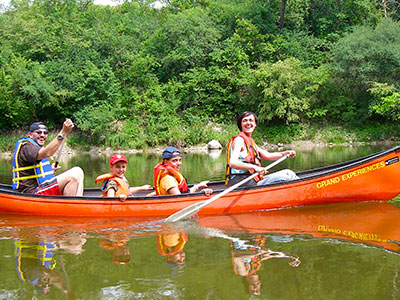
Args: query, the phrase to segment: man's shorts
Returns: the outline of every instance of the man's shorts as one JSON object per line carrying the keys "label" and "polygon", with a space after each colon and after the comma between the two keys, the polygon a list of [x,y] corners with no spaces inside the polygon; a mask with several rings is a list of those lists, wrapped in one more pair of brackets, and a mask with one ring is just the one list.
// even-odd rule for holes
{"label": "man's shorts", "polygon": [[39,195],[62,195],[59,185],[56,178],[52,178],[54,179],[48,180],[46,181],[41,184],[35,189],[34,194]]}

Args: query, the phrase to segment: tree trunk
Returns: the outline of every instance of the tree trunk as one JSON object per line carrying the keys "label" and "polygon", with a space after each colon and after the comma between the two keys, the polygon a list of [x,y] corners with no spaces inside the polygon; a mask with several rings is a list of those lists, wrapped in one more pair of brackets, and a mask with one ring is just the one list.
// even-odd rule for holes
{"label": "tree trunk", "polygon": [[280,19],[280,29],[283,29],[284,23],[285,8],[286,4],[286,0],[282,0],[281,3]]}

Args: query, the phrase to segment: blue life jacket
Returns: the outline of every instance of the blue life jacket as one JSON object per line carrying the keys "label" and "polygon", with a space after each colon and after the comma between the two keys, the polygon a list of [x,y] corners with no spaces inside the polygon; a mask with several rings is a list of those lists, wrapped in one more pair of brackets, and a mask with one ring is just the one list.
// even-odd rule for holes
{"label": "blue life jacket", "polygon": [[[22,167],[19,166],[18,159],[21,147],[25,144],[29,142],[39,147],[40,147],[35,141],[27,137],[25,137],[17,141],[14,152],[12,164],[12,189],[18,189],[19,185],[19,181],[29,179],[36,178],[39,185],[45,181],[49,180],[54,178],[54,172],[51,166],[49,159],[47,158],[42,159],[40,162],[33,165]],[[20,175],[20,171],[33,169],[34,168],[35,174],[21,177]]]}

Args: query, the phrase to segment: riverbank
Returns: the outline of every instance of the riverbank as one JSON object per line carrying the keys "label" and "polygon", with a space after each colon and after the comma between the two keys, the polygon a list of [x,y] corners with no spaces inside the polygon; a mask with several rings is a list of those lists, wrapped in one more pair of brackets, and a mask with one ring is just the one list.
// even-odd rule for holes
{"label": "riverbank", "polygon": [[[388,149],[400,143],[396,141],[385,141],[363,142],[329,143],[325,143],[321,141],[307,141],[303,140],[301,141],[297,141],[285,144],[281,143],[275,144],[264,142],[261,147],[270,151],[281,151],[291,149],[298,151],[310,151],[316,148],[320,148],[340,146],[347,147],[369,145],[386,145]],[[88,154],[93,156],[104,155],[110,156],[114,153],[131,154],[142,154],[146,153],[151,154],[161,154],[166,146],[160,147],[155,147],[144,149],[113,149],[109,147],[104,149],[100,147],[93,147],[89,150],[83,150],[75,149],[65,144],[62,155],[67,156],[73,156],[83,154]],[[195,153],[197,154],[202,153],[207,154],[211,152],[213,153],[224,152],[225,148],[217,149],[210,149],[206,143],[202,145],[190,146],[180,148],[183,153]],[[13,152],[11,151],[7,151],[0,153],[0,158],[11,159]]]}
{"label": "riverbank", "polygon": [[[311,125],[307,126],[298,124],[297,125],[259,126],[253,137],[261,147],[270,151],[278,151],[288,149],[293,149],[299,151],[309,151],[316,148],[326,147],[343,146],[382,145],[388,144],[388,148],[400,143],[400,125],[396,124],[381,124],[377,123],[356,127],[327,126]],[[94,144],[89,141],[87,137],[83,132],[75,131],[67,137],[63,153],[69,155],[77,155],[81,153],[87,153],[91,155],[110,155],[113,153],[126,153],[130,154],[141,153],[148,153],[161,154],[167,145],[159,145],[155,146],[147,145],[140,148],[132,147],[123,148],[118,142],[118,138],[112,135],[108,136],[104,136]],[[209,133],[199,140],[209,143],[212,139],[220,143],[220,149],[215,151],[224,151],[226,144],[230,137],[237,134],[237,127],[233,124],[223,125],[210,123],[208,131],[203,132]],[[4,158],[11,158],[16,141],[27,133],[24,131],[18,130],[7,133],[0,137],[0,155]],[[180,149],[185,153],[209,153],[209,147],[207,143],[194,145],[188,141],[176,140],[171,140],[168,145],[174,145]],[[58,132],[53,130],[49,132],[48,141],[52,140]],[[111,142],[110,137],[115,137]]]}

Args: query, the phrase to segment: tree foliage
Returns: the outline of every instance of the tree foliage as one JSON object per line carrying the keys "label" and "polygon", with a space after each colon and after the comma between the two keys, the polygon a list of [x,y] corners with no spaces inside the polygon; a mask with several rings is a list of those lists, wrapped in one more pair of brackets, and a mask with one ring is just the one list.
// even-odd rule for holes
{"label": "tree foliage", "polygon": [[260,115],[260,120],[268,120],[279,119],[284,120],[287,124],[295,122],[304,121],[313,101],[316,101],[315,96],[318,89],[323,85],[327,75],[323,70],[314,69],[311,67],[306,68],[302,67],[301,62],[293,57],[273,64],[270,63],[262,64],[254,71],[256,87],[260,90],[261,94],[258,98]]}
{"label": "tree foliage", "polygon": [[366,26],[356,27],[352,33],[349,33],[339,40],[332,52],[333,61],[332,64],[333,71],[336,77],[341,79],[339,85],[343,88],[342,93],[346,93],[352,100],[353,105],[364,113],[359,116],[365,120],[375,110],[370,107],[375,104],[374,98],[369,89],[376,83],[380,83],[392,85],[399,89],[400,71],[400,24],[389,19],[383,19],[376,27]]}
{"label": "tree foliage", "polygon": [[[12,0],[10,9],[0,15],[0,128],[11,129],[22,127],[35,120],[43,120],[51,126],[59,125],[65,117],[72,117],[89,142],[106,146],[143,147],[171,143],[199,143],[212,136],[209,131],[210,121],[228,124],[242,110],[252,110],[259,114],[261,125],[276,124],[293,124],[297,126],[309,122],[332,121],[351,122],[351,120],[398,119],[398,99],[400,66],[398,8],[393,1],[351,0],[287,0],[284,12],[280,1],[238,0],[162,1],[163,7],[155,10],[147,1],[137,0],[127,1],[116,7],[99,6],[88,0]],[[384,95],[377,91],[385,85],[395,88],[392,92]],[[281,12],[284,22],[280,24]]]}

